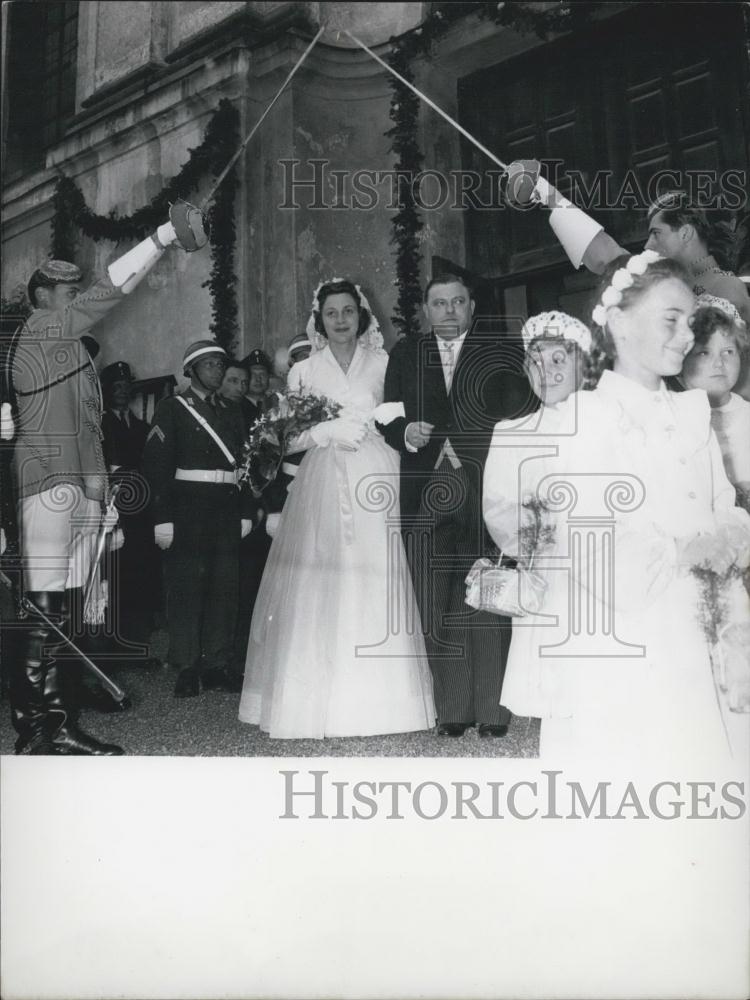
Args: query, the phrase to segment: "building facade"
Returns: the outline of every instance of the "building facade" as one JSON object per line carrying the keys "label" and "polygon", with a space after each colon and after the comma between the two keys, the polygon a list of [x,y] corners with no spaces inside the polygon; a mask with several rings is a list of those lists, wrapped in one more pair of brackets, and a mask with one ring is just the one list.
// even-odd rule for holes
{"label": "building facade", "polygon": [[[178,2],[26,2],[3,7],[3,297],[12,298],[50,248],[53,189],[60,172],[76,182],[92,212],[125,216],[151,201],[199,144],[221,99],[229,99],[239,112],[241,136],[252,128],[322,23],[328,28],[239,160],[235,211],[238,320],[237,355],[259,345],[271,353],[305,327],[314,287],[326,277],[347,275],[363,285],[390,345],[398,332],[391,320],[396,303],[393,216],[391,89],[386,71],[339,32],[346,28],[382,55],[390,38],[417,29],[454,4],[398,3]],[[532,155],[574,173],[560,184],[590,200],[590,208],[623,243],[637,245],[645,233],[642,197],[656,174],[670,169],[684,179],[737,172],[744,197],[748,167],[747,73],[741,4],[598,4],[585,28],[543,39],[482,17],[483,4],[465,4],[449,30],[413,66],[417,85],[503,160]],[[495,166],[423,103],[415,134],[425,160],[419,187],[424,225],[419,235],[423,274],[456,265],[480,281],[482,311],[520,316],[554,306],[582,311],[591,277],[573,272],[541,214],[511,212],[498,199]],[[208,250],[192,255],[172,251],[100,332],[101,364],[128,358],[140,379],[178,372],[183,347],[207,333],[211,322]],[[91,278],[127,247],[81,237],[77,257]],[[194,200],[204,198],[213,180],[206,176]]]}

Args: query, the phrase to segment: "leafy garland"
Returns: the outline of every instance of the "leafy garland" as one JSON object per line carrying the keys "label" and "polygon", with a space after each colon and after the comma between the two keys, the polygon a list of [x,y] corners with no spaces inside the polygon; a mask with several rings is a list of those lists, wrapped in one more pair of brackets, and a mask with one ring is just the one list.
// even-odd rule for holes
{"label": "leafy garland", "polygon": [[[97,215],[87,206],[82,192],[71,178],[60,175],[53,199],[51,257],[70,260],[75,256],[78,230],[96,242],[105,239],[117,242],[144,238],[165,220],[171,203],[196,191],[202,179],[208,175],[217,176],[239,146],[239,113],[230,100],[223,98],[207,126],[202,143],[189,151],[189,159],[180,170],[149,203],[128,216],[118,216],[114,211],[106,215]],[[234,264],[236,237],[234,205],[238,181],[234,167],[217,191],[208,214],[212,262],[210,278],[203,284],[211,292],[213,320],[210,329],[217,341],[226,349],[231,349],[238,330]]]}
{"label": "leafy garland", "polygon": [[[433,45],[448,32],[456,22],[470,13],[476,13],[500,27],[512,28],[522,33],[534,33],[545,41],[551,33],[575,30],[588,23],[594,11],[603,4],[596,2],[560,2],[552,8],[508,0],[504,3],[446,3],[432,13],[418,27],[400,36],[390,38],[391,50],[387,59],[392,68],[412,84],[415,77],[410,63],[419,56],[430,56]],[[399,209],[392,221],[391,243],[395,248],[398,293],[396,309],[392,318],[401,335],[419,336],[419,314],[422,298],[420,275],[421,254],[419,234],[424,227],[411,184],[399,184]],[[420,99],[393,76],[388,76],[392,94],[389,115],[394,124],[384,135],[391,140],[391,150],[396,156],[396,176],[414,177],[420,172],[424,158],[417,141]]]}

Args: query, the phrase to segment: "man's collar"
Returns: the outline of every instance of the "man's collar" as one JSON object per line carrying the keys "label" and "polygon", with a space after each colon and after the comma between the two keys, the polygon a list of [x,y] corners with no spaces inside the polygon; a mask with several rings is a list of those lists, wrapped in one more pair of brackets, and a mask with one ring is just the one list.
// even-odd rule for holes
{"label": "man's collar", "polygon": [[442,346],[445,345],[457,345],[462,344],[468,333],[468,329],[461,334],[453,338],[442,338],[433,330],[433,334],[438,344]]}
{"label": "man's collar", "polygon": [[199,400],[205,401],[210,394],[209,392],[199,389],[191,383],[189,389]]}

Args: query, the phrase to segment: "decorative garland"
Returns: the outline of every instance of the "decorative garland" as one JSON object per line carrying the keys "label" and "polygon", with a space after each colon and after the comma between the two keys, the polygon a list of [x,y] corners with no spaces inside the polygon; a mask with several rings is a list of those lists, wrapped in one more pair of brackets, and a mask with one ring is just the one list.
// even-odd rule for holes
{"label": "decorative garland", "polygon": [[[603,4],[596,2],[560,2],[555,7],[539,9],[533,4],[509,1],[504,3],[448,3],[430,15],[417,27],[401,36],[390,38],[391,50],[386,61],[410,83],[415,78],[410,63],[419,56],[430,56],[433,45],[458,21],[472,12],[502,27],[512,28],[522,33],[534,33],[545,41],[551,33],[575,30],[588,23],[594,11]],[[391,243],[396,247],[395,253],[398,293],[396,309],[392,319],[402,335],[419,336],[419,314],[422,298],[420,278],[421,254],[419,236],[424,224],[417,207],[411,185],[401,184],[400,188],[399,209],[392,221]],[[392,93],[389,116],[395,125],[384,134],[391,139],[391,151],[395,154],[397,175],[416,176],[422,168],[423,156],[417,142],[420,100],[394,77],[389,76]]]}
{"label": "decorative garland", "polygon": [[[97,215],[88,207],[81,191],[71,178],[61,175],[56,186],[53,202],[51,257],[71,260],[75,256],[77,230],[97,242],[103,239],[115,241],[142,239],[164,221],[171,203],[196,191],[203,177],[220,173],[239,146],[239,113],[228,99],[222,99],[206,129],[202,143],[189,151],[189,159],[180,170],[149,203],[128,216],[119,217],[114,211],[106,215]],[[210,329],[217,341],[227,350],[231,350],[238,331],[234,262],[236,239],[234,204],[238,181],[234,167],[218,190],[208,213],[212,262],[211,276],[201,287],[208,287],[212,297],[212,321]]]}

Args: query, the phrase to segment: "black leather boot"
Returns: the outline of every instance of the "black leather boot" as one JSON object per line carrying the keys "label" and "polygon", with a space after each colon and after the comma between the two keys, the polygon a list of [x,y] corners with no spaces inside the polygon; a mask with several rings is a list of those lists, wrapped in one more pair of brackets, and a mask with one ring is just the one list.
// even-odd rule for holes
{"label": "black leather boot", "polygon": [[45,703],[49,711],[57,714],[62,720],[51,733],[49,738],[55,753],[66,755],[118,756],[124,754],[124,750],[117,745],[100,742],[80,729],[67,706],[65,676],[70,663],[59,664],[53,660],[48,667],[45,684]]}
{"label": "black leather boot", "polygon": [[[21,755],[53,754],[57,752],[52,744],[51,733],[64,721],[65,715],[47,704],[45,696],[45,686],[51,649],[55,643],[55,633],[43,620],[31,613],[22,643],[21,654],[13,665],[10,689],[11,719],[18,736],[15,746],[15,753]],[[27,597],[52,621],[59,626],[63,623],[63,592],[30,592]]]}

